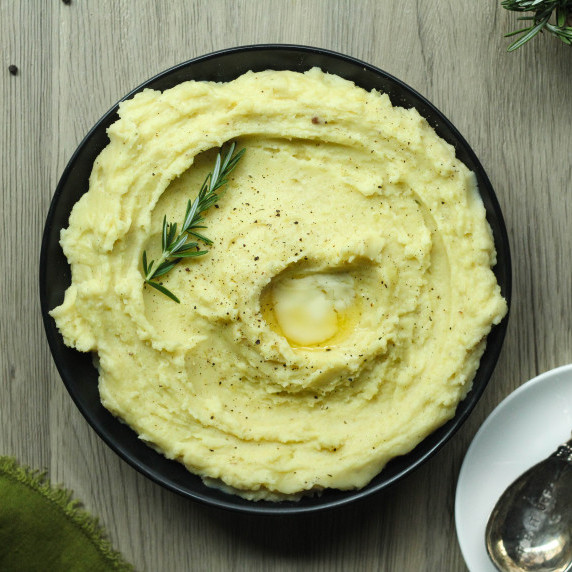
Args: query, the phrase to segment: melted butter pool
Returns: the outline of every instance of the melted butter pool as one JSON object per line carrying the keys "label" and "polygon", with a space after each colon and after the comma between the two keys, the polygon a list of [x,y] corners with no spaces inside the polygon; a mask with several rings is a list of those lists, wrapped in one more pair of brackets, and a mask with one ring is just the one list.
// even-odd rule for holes
{"label": "melted butter pool", "polygon": [[274,331],[285,338],[292,348],[316,349],[335,344],[350,334],[359,317],[359,300],[356,290],[356,278],[347,272],[333,272],[331,273],[315,273],[286,276],[272,284],[263,295],[261,302],[263,314],[267,322]]}

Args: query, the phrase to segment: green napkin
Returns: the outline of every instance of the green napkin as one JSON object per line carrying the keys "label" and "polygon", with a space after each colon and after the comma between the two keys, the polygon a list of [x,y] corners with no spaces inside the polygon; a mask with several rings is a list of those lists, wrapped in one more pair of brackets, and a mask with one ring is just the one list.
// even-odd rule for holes
{"label": "green napkin", "polygon": [[55,487],[50,484],[45,474],[21,466],[12,458],[0,456],[0,571],[5,572],[85,572],[132,571],[133,567],[124,561],[121,555],[113,549],[97,520],[81,508],[79,501],[72,499],[70,492],[60,487]]}

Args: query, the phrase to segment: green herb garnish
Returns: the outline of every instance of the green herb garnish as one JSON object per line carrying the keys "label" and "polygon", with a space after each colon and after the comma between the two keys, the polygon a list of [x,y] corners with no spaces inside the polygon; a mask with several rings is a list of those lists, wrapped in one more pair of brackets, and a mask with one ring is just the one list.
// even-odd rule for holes
{"label": "green herb garnish", "polygon": [[[508,47],[507,51],[514,51],[530,40],[540,32],[544,30],[552,34],[568,45],[572,45],[572,0],[503,0],[501,4],[507,10],[519,12],[532,12],[532,15],[519,17],[518,19],[531,22],[530,26],[508,33],[505,37],[520,35],[522,36]],[[550,21],[554,13],[556,15],[552,24]]]}
{"label": "green herb garnish", "polygon": [[213,171],[207,175],[196,198],[188,201],[185,215],[179,232],[177,234],[177,223],[169,223],[164,216],[162,231],[162,254],[156,262],[154,260],[148,263],[146,250],[142,256],[142,262],[145,283],[167,296],[176,302],[181,303],[176,295],[154,279],[164,275],[174,268],[182,259],[203,256],[209,251],[200,248],[198,241],[189,241],[190,237],[194,237],[207,246],[213,244],[211,240],[196,230],[207,228],[200,223],[204,220],[203,213],[216,203],[222,195],[219,191],[228,181],[227,177],[235,167],[244,153],[245,148],[234,154],[235,145],[233,141],[226,156],[222,161],[220,152],[217,156]]}

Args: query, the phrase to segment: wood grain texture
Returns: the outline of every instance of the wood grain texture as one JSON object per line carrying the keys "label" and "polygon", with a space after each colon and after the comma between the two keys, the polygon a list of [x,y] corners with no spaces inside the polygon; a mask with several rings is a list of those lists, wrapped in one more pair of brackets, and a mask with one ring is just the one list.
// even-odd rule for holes
{"label": "wood grain texture", "polygon": [[[72,489],[109,530],[113,542],[141,571],[266,571],[457,571],[466,569],[455,537],[454,496],[457,476],[466,449],[482,421],[506,395],[534,375],[572,361],[571,184],[572,50],[546,36],[510,55],[503,34],[517,25],[514,16],[501,9],[499,3],[468,0],[169,0],[73,0],[70,6],[56,0],[0,1],[0,147],[2,284],[0,295],[0,454],[12,455],[36,468],[47,467],[52,479]],[[473,147],[489,175],[504,212],[513,254],[513,304],[508,334],[498,366],[481,402],[457,435],[434,458],[386,494],[333,513],[302,518],[256,518],[224,513],[192,503],[159,488],[126,465],[97,437],[74,406],[53,366],[40,319],[37,282],[39,249],[43,224],[57,181],[78,143],[104,112],[133,87],[169,66],[224,47],[268,42],[314,45],[354,55],[395,75],[422,93],[448,116]],[[7,71],[11,63],[20,69],[15,77]]]}

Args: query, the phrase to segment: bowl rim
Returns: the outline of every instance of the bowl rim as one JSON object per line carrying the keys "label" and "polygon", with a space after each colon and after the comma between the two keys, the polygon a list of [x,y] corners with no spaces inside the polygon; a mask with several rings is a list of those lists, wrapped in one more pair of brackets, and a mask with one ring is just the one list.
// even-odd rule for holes
{"label": "bowl rim", "polygon": [[[93,125],[76,148],[63,171],[53,195],[45,221],[40,252],[39,277],[41,313],[51,354],[61,378],[77,408],[95,432],[116,454],[139,472],[162,487],[203,504],[236,512],[263,515],[305,514],[342,507],[383,491],[414,471],[440,450],[467,419],[486,388],[500,355],[509,320],[512,290],[512,267],[509,240],[502,212],[495,192],[485,171],[470,145],[445,115],[423,96],[403,81],[379,68],[351,56],[327,49],[307,45],[265,43],[246,45],[222,49],[176,64],[144,81],[121,98]],[[488,366],[483,374],[484,380],[470,390],[461,403],[472,397],[467,405],[456,410],[454,417],[438,428],[401,459],[414,455],[415,459],[392,476],[378,483],[374,483],[375,478],[363,488],[336,492],[334,498],[320,503],[323,496],[310,497],[311,505],[294,501],[278,502],[260,501],[248,501],[230,494],[223,498],[212,496],[214,489],[205,486],[204,495],[179,486],[137,459],[116,442],[99,426],[91,412],[80,401],[74,390],[74,383],[58,358],[58,348],[62,343],[62,337],[49,313],[48,300],[48,286],[46,277],[51,224],[65,189],[67,181],[80,153],[87,143],[117,111],[120,103],[130,98],[152,84],[190,66],[225,56],[263,51],[280,51],[284,50],[305,54],[315,54],[360,67],[390,82],[416,99],[441,121],[476,167],[481,197],[484,185],[489,202],[497,220],[497,233],[503,248],[503,265],[506,272],[503,294],[508,306],[508,313],[499,324],[494,326],[487,338],[487,348],[484,355],[490,356]],[[493,331],[495,335],[494,344],[490,343]],[[421,455],[417,450],[423,445]],[[478,370],[484,366],[482,360]]]}

